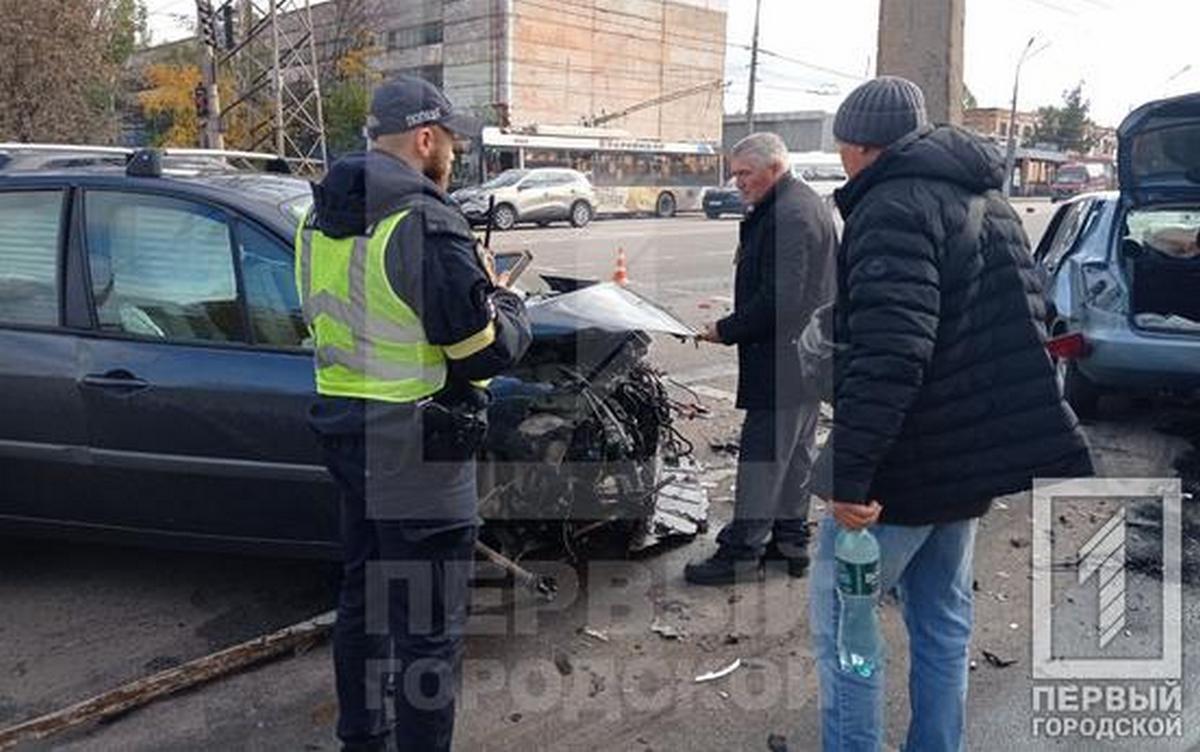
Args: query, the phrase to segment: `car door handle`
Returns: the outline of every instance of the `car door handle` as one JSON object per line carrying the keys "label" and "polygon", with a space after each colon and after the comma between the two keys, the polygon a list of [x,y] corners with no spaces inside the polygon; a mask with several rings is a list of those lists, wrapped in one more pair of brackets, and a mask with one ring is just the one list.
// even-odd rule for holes
{"label": "car door handle", "polygon": [[81,379],[83,385],[90,387],[130,391],[134,391],[144,389],[150,386],[148,382],[135,376],[130,372],[123,369],[117,369],[100,374],[88,374]]}

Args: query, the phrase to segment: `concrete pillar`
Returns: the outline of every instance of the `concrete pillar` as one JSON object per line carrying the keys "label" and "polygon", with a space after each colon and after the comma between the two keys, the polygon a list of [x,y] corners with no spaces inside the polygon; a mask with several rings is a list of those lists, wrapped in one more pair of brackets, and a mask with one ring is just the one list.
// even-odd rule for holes
{"label": "concrete pillar", "polygon": [[880,17],[878,47],[878,74],[902,76],[920,85],[925,94],[930,118],[933,122],[962,124],[965,0],[880,0]]}

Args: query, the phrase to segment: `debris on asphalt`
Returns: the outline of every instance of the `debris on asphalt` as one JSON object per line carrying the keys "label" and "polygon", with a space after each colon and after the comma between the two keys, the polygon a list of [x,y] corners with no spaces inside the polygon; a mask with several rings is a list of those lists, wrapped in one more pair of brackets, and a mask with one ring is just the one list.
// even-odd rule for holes
{"label": "debris on asphalt", "polygon": [[1018,623],[1014,622],[1009,625],[1010,630],[1017,630],[1021,627]]}
{"label": "debris on asphalt", "polygon": [[972,591],[975,592],[979,592],[980,590],[980,586],[978,580],[973,580],[972,587]]}
{"label": "debris on asphalt", "polygon": [[969,671],[973,671],[977,670],[978,665],[976,661],[974,660],[970,660],[969,665]]}
{"label": "debris on asphalt", "polygon": [[650,631],[655,633],[664,639],[671,640],[681,640],[686,635],[683,631],[672,625],[665,623],[656,617],[649,627]]}
{"label": "debris on asphalt", "polygon": [[724,645],[738,645],[746,636],[739,633],[729,633],[724,639]]}
{"label": "debris on asphalt", "polygon": [[995,592],[991,594],[997,601],[1002,603],[1008,601],[1008,597],[1005,593],[1001,592]]}
{"label": "debris on asphalt", "polygon": [[703,683],[718,680],[735,672],[742,664],[742,660],[738,658],[728,665],[715,671],[699,675],[694,680],[695,683]]}
{"label": "debris on asphalt", "polygon": [[740,444],[736,441],[731,440],[727,441],[718,441],[710,442],[710,448],[714,453],[723,454],[727,454],[731,456],[737,456],[740,451]]}
{"label": "debris on asphalt", "polygon": [[1010,574],[1005,571],[997,571],[996,576],[1002,579],[1010,579]]}
{"label": "debris on asphalt", "polygon": [[1001,669],[1007,668],[1018,663],[1018,659],[1005,659],[987,650],[980,651],[988,664],[996,668]]}
{"label": "debris on asphalt", "polygon": [[1014,548],[1019,549],[1027,547],[1030,545],[1029,541],[1025,540],[1021,538],[1014,537],[1010,539],[1010,545]]}
{"label": "debris on asphalt", "polygon": [[771,733],[768,738],[767,745],[769,752],[789,752],[786,737],[785,735]]}
{"label": "debris on asphalt", "polygon": [[522,714],[518,712],[514,712],[509,716],[509,720],[514,723],[520,722],[522,718]]}
{"label": "debris on asphalt", "polygon": [[580,629],[580,634],[591,638],[598,641],[606,643],[610,642],[610,638],[605,632],[588,627],[585,626]]}
{"label": "debris on asphalt", "polygon": [[561,676],[568,676],[573,673],[574,668],[569,656],[562,652],[557,652],[554,657],[554,664]]}
{"label": "debris on asphalt", "polygon": [[295,655],[319,643],[329,636],[336,618],[335,612],[330,611],[311,619],[125,684],[98,696],[13,726],[0,729],[0,749],[7,749],[18,744],[44,739],[87,723],[102,721],[126,714],[161,699],[287,654]]}
{"label": "debris on asphalt", "polygon": [[1006,511],[1009,510],[1009,506],[1003,502],[997,500],[994,504],[995,508],[1002,511]]}

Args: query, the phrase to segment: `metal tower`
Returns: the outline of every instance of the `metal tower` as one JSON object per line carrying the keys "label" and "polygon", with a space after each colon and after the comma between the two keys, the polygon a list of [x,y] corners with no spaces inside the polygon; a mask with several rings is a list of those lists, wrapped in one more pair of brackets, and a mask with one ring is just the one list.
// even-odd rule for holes
{"label": "metal tower", "polygon": [[252,151],[272,151],[286,159],[295,171],[304,174],[320,173],[328,160],[321,97],[315,28],[309,0],[228,0],[216,15],[223,32],[201,40],[223,48],[216,52],[217,83],[232,81],[236,90],[222,98],[229,103],[220,110],[220,118],[226,132],[234,121],[244,126],[247,142],[236,146]]}

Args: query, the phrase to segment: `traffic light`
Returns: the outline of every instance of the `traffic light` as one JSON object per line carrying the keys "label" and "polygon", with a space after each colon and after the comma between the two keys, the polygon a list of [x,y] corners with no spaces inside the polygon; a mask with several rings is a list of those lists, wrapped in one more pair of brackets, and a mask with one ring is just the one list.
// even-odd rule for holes
{"label": "traffic light", "polygon": [[206,46],[213,47],[217,47],[216,22],[215,15],[211,4],[211,0],[196,0],[197,4],[198,35],[200,39]]}
{"label": "traffic light", "polygon": [[198,84],[194,90],[194,100],[197,117],[201,119],[206,119],[209,115],[209,104],[207,87],[203,84]]}
{"label": "traffic light", "polygon": [[236,45],[236,38],[235,15],[233,4],[227,1],[221,8],[224,43],[224,49],[228,51],[233,50]]}

